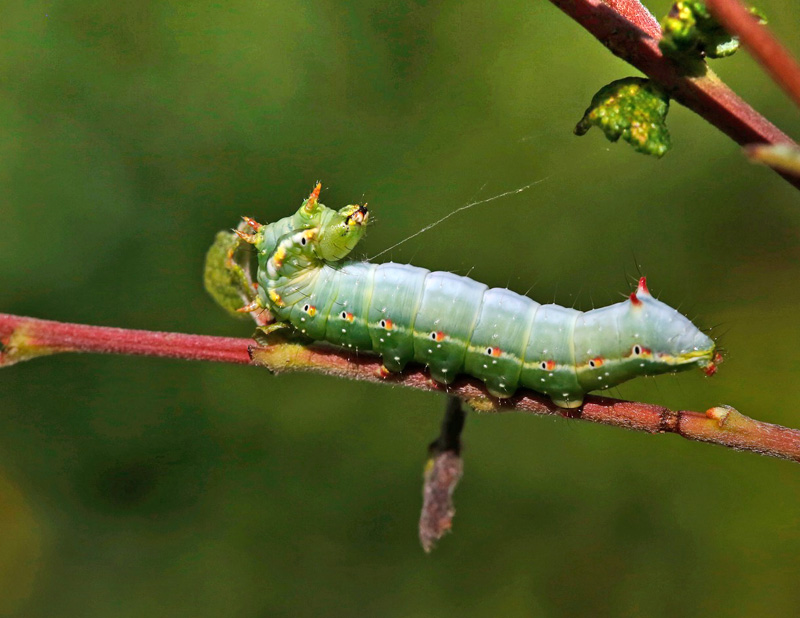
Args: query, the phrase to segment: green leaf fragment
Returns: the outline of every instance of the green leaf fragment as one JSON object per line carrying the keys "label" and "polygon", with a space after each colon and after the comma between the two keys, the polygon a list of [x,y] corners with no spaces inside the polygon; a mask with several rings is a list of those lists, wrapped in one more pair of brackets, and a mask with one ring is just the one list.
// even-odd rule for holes
{"label": "green leaf fragment", "polygon": [[603,130],[608,140],[614,142],[621,137],[630,144],[639,152],[661,158],[671,147],[669,132],[666,125],[666,118],[669,107],[669,98],[664,91],[646,78],[630,77],[615,81],[605,86],[595,94],[583,117],[574,129],[575,134],[583,135],[594,125]]}
{"label": "green leaf fragment", "polygon": [[[729,56],[736,52],[739,47],[739,38],[728,33],[711,14],[703,3],[696,0],[682,0],[674,4],[661,23],[662,35],[659,46],[663,53],[677,60],[698,60],[704,57],[717,58]],[[748,10],[763,24],[767,23],[766,16],[758,9],[752,7]]]}
{"label": "green leaf fragment", "polygon": [[241,244],[239,237],[232,231],[219,231],[214,242],[208,251],[206,256],[204,272],[204,284],[207,291],[215,301],[219,305],[231,315],[238,318],[248,319],[248,314],[236,312],[254,297],[254,293],[244,269],[235,261],[234,257]]}

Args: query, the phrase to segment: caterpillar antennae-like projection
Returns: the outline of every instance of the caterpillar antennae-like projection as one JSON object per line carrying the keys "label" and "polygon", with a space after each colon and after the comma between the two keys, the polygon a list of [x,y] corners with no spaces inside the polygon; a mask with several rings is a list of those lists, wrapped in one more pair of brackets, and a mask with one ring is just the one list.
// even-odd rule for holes
{"label": "caterpillar antennae-like projection", "polygon": [[434,381],[449,385],[460,373],[482,379],[491,395],[508,398],[521,386],[546,394],[560,407],[580,407],[586,392],[607,389],[639,375],[652,375],[699,367],[712,376],[721,359],[714,342],[679,312],[653,297],[642,275],[635,290],[622,302],[585,312],[552,304],[542,304],[507,289],[493,288],[463,276],[395,263],[372,264],[347,258],[366,231],[370,216],[367,205],[349,205],[337,211],[319,203],[319,182],[295,214],[265,226],[244,219],[256,233],[239,235],[258,250],[258,306],[267,308],[279,322],[287,323],[312,340],[322,340],[354,350],[380,353],[387,372],[400,372],[411,361],[426,365]]}

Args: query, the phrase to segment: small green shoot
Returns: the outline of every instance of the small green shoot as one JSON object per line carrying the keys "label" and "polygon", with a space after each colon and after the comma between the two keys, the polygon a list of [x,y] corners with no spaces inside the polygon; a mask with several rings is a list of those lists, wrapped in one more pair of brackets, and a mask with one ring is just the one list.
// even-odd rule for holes
{"label": "small green shoot", "polygon": [[[711,14],[703,3],[696,0],[680,0],[673,5],[670,11],[661,22],[663,36],[659,42],[659,46],[663,53],[678,61],[698,61],[705,57],[720,58],[729,56],[736,52],[739,46],[738,38],[728,33]],[[766,16],[759,10],[751,6],[749,10],[763,25],[767,23]]]}

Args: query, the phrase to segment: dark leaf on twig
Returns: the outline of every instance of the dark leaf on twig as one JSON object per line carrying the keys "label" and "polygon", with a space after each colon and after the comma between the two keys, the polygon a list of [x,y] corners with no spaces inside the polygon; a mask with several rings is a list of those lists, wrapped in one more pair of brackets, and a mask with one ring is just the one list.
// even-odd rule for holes
{"label": "dark leaf on twig", "polygon": [[430,552],[441,537],[452,529],[452,521],[455,511],[452,500],[452,495],[463,473],[463,462],[460,456],[450,450],[433,456],[428,462],[424,476],[423,505],[419,525],[419,537],[423,548],[426,552]]}

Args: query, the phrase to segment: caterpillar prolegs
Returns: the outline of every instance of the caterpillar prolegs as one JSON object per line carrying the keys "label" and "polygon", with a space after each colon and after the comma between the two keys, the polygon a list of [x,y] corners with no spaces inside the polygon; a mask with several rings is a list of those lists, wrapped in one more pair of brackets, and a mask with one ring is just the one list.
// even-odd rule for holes
{"label": "caterpillar prolegs", "polygon": [[267,308],[278,321],[291,326],[312,340],[323,340],[358,351],[370,350],[379,353],[387,370],[400,373],[411,360],[427,366],[434,381],[449,385],[460,373],[482,379],[490,393],[497,397],[509,397],[521,386],[548,395],[557,406],[572,408],[580,406],[586,393],[611,387],[637,376],[674,372],[696,366],[713,375],[718,361],[714,342],[677,311],[650,295],[644,278],[626,301],[586,312],[536,301],[506,289],[491,288],[469,278],[398,263],[373,264],[345,259],[363,236],[369,216],[367,205],[349,205],[336,212],[319,203],[319,183],[295,214],[265,226],[245,218],[254,233],[239,235],[258,249],[258,299],[247,309]]}

